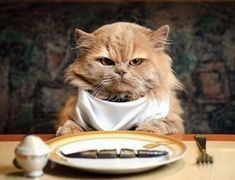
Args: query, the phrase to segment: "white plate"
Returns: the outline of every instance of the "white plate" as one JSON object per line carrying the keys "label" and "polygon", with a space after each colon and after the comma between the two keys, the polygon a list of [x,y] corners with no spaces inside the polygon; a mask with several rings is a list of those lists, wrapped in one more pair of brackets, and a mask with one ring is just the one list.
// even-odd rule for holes
{"label": "white plate", "polygon": [[[77,169],[91,172],[113,174],[123,174],[139,172],[148,170],[167,164],[171,163],[180,159],[185,155],[186,151],[186,146],[182,142],[175,139],[150,133],[143,132],[127,131],[95,131],[91,132],[86,132],[62,136],[53,139],[47,142],[51,149],[52,149],[52,153],[50,155],[50,160],[57,163],[67,166],[77,168]],[[118,150],[122,148],[139,149],[144,149],[145,145],[149,144],[153,144],[157,142],[163,142],[160,145],[151,149],[160,150],[165,150],[169,152],[169,156],[160,157],[142,158],[128,158],[98,159],[76,158],[67,158],[60,155],[59,151],[66,153],[64,154],[93,149],[116,149]]]}

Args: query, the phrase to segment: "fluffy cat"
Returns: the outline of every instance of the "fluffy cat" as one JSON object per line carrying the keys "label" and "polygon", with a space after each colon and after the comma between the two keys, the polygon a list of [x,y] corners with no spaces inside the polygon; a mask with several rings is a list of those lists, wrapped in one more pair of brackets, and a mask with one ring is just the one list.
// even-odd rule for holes
{"label": "fluffy cat", "polygon": [[[144,97],[148,99],[164,99],[164,97],[169,96],[169,111],[165,117],[158,119],[154,118],[145,122],[138,124],[131,128],[140,131],[144,131],[153,132],[161,134],[171,134],[184,133],[183,121],[181,118],[182,110],[176,95],[176,91],[182,89],[182,86],[175,76],[171,68],[172,60],[164,51],[166,41],[169,31],[169,26],[166,25],[156,30],[152,30],[133,23],[121,22],[105,25],[99,28],[92,33],[87,33],[79,29],[75,30],[73,38],[74,44],[80,51],[80,56],[65,70],[65,79],[73,85],[88,92],[99,99],[121,103],[134,101]],[[76,108],[77,97],[71,97],[66,102],[58,117],[57,124],[59,128],[56,135],[61,135],[86,130],[76,122]]]}

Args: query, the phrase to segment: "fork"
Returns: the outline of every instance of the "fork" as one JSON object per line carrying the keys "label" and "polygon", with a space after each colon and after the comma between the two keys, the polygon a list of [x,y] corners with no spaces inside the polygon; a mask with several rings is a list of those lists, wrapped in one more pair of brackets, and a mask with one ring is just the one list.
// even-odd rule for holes
{"label": "fork", "polygon": [[196,160],[197,164],[201,164],[199,163],[205,164],[203,163],[210,164],[208,163],[212,164],[213,162],[213,157],[207,153],[206,148],[206,142],[207,138],[205,136],[201,135],[197,135],[195,136],[194,137],[194,138],[199,148],[200,152],[200,153]]}

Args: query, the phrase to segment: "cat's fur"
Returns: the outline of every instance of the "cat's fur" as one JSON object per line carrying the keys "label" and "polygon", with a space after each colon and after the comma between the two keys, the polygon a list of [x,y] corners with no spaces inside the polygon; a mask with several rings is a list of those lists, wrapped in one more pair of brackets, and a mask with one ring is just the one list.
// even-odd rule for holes
{"label": "cat's fur", "polygon": [[[66,80],[77,87],[87,90],[95,96],[102,99],[109,99],[112,97],[119,99],[125,97],[125,101],[135,100],[144,96],[150,98],[162,98],[170,93],[170,106],[168,115],[164,118],[159,120],[154,119],[150,121],[139,124],[135,129],[139,131],[146,131],[155,132],[161,134],[170,134],[183,133],[184,129],[183,122],[180,116],[183,113],[176,95],[176,90],[181,89],[181,85],[175,76],[171,68],[172,60],[164,51],[164,49],[169,31],[168,25],[162,27],[154,31],[136,24],[120,22],[118,23],[110,24],[103,26],[92,33],[87,33],[77,28],[74,33],[74,40],[75,48],[79,48],[80,52],[80,56],[66,69],[65,76]],[[83,130],[75,121],[74,109],[77,97],[71,97],[66,103],[59,115],[58,121],[58,125],[61,126],[57,132],[58,135],[70,133]],[[144,60],[138,65],[133,65],[130,61],[137,58]],[[103,57],[107,58],[113,61],[114,65],[106,65],[111,61],[104,60],[105,65],[101,63]]]}

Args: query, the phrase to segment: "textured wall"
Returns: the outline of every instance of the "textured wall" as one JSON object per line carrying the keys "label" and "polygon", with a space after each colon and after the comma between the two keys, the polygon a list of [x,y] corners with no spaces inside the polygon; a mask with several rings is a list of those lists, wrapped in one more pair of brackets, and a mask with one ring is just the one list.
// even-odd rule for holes
{"label": "textured wall", "polygon": [[2,4],[0,8],[0,112],[0,133],[49,133],[54,132],[53,125],[56,114],[68,96],[76,92],[71,86],[63,83],[63,70],[71,62],[70,33],[76,27],[90,32],[104,24],[119,21],[126,21],[135,22],[151,28],[157,28],[165,24],[169,24],[171,28],[170,39],[173,43],[168,46],[168,51],[174,60],[174,69],[184,85],[186,92],[180,94],[185,112],[184,116],[187,133],[235,133],[235,46],[235,3],[109,3],[41,3],[21,4]]}

